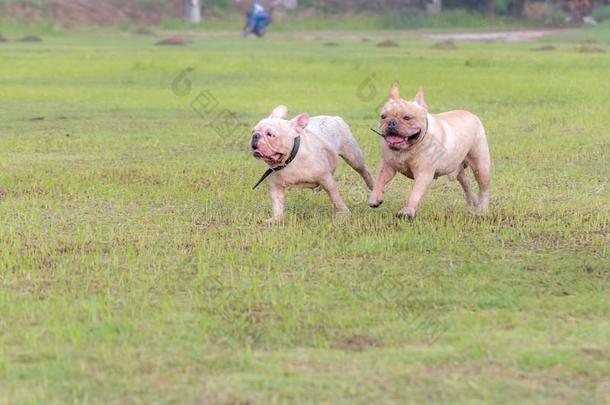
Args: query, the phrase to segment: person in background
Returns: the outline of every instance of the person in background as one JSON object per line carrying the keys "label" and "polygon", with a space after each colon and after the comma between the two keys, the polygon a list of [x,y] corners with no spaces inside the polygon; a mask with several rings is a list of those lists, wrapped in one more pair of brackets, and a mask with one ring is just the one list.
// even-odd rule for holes
{"label": "person in background", "polygon": [[[256,0],[252,0],[247,8],[245,12],[245,25],[242,33],[244,37],[248,36],[251,32],[258,37],[262,37],[266,33],[266,28],[272,21],[272,8],[267,9],[262,2]],[[238,7],[243,0],[236,0]]]}

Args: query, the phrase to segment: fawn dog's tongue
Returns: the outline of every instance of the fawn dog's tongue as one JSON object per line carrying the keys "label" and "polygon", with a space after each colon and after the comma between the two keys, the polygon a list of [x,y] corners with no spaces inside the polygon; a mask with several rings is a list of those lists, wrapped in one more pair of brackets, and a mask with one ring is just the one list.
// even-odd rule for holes
{"label": "fawn dog's tongue", "polygon": [[399,144],[405,141],[405,138],[395,135],[390,135],[385,137],[386,142],[387,142],[391,144]]}

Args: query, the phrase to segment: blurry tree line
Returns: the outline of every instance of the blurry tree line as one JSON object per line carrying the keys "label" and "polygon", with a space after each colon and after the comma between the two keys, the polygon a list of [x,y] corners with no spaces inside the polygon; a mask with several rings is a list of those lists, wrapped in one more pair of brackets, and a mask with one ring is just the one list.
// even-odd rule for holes
{"label": "blurry tree line", "polygon": [[[523,17],[534,20],[544,21],[550,25],[561,25],[567,21],[580,22],[591,13],[596,21],[610,21],[610,0],[257,0],[271,6],[294,10],[298,13],[304,12],[308,15],[352,12],[353,13],[364,12],[379,13],[396,16],[410,16],[413,10],[420,12],[437,12],[443,10],[463,10],[482,13],[488,16],[498,15],[503,16]],[[121,22],[130,20],[147,23],[157,23],[167,17],[180,17],[184,15],[184,7],[186,0],[0,0],[0,19],[7,16],[21,18],[28,21],[43,18],[60,21],[68,25],[92,23],[101,24]],[[221,15],[237,12],[243,13],[249,6],[252,0],[198,0],[204,15]]]}
{"label": "blurry tree line", "polygon": [[535,3],[548,5],[570,13],[590,14],[594,6],[610,4],[610,0],[541,0],[537,1],[527,0],[299,0],[299,7],[312,7],[327,12],[362,11],[377,11],[401,9],[412,7],[424,10],[429,9],[431,4],[438,3],[442,9],[463,9],[482,12],[488,15],[500,14],[522,17],[528,4],[535,8]]}
{"label": "blurry tree line", "polygon": [[[295,7],[319,11],[323,13],[364,12],[390,12],[417,9],[430,12],[445,10],[464,10],[483,13],[488,16],[503,15],[519,18],[524,17],[536,19],[561,18],[570,17],[574,21],[582,21],[583,17],[591,15],[594,9],[605,8],[604,15],[610,13],[610,0],[258,0],[271,6],[291,4],[288,8]],[[236,1],[246,3],[252,0],[203,0],[205,8],[206,4],[225,9],[231,7],[231,3]]]}

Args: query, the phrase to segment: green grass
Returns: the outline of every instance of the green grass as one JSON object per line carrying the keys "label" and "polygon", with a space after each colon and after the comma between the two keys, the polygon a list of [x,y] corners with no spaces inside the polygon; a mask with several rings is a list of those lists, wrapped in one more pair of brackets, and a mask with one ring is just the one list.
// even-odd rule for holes
{"label": "green grass", "polygon": [[[0,43],[0,402],[9,403],[419,403],[602,403],[609,398],[608,213],[609,54],[577,54],[577,39],[554,39],[555,52],[529,52],[536,44],[459,43],[456,51],[433,50],[427,42],[399,40],[401,48],[383,49],[373,46],[384,34],[372,34],[370,43],[331,37],[339,46],[327,47],[323,41],[222,38],[199,38],[187,47],[155,48],[153,38],[110,34],[49,34],[41,44]],[[415,222],[397,222],[393,216],[407,197],[411,182],[398,176],[389,186],[385,204],[378,210],[368,209],[362,180],[342,162],[338,171],[339,186],[353,214],[345,220],[334,219],[326,196],[296,189],[287,195],[287,221],[283,226],[265,226],[271,208],[265,187],[249,190],[265,168],[246,153],[249,128],[280,102],[288,105],[292,113],[339,114],[349,122],[373,170],[378,169],[379,140],[369,129],[376,124],[376,109],[394,79],[400,79],[405,96],[424,85],[432,111],[460,108],[476,112],[486,125],[493,161],[492,203],[488,215],[479,219],[468,212],[458,184],[439,178],[425,197]],[[234,112],[242,126],[220,135],[188,106],[206,88],[217,98],[220,108]],[[172,90],[173,78],[190,65],[191,93],[178,97]],[[356,95],[370,76],[377,92],[370,100]],[[598,45],[608,50],[607,37]]]}

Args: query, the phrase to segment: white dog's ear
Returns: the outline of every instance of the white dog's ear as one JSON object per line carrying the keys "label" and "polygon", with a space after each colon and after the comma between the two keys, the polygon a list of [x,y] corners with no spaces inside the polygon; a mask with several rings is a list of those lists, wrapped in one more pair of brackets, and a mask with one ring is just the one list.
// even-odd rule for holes
{"label": "white dog's ear", "polygon": [[401,100],[400,99],[399,87],[399,82],[397,81],[395,81],[392,85],[390,93],[390,98],[395,101]]}
{"label": "white dog's ear", "polygon": [[279,118],[284,119],[287,117],[288,111],[287,107],[283,105],[278,105],[280,106],[275,107],[271,113],[269,117],[270,118]]}
{"label": "white dog's ear", "polygon": [[297,133],[300,134],[302,133],[309,123],[310,118],[308,114],[303,113],[294,118],[290,121],[290,123]]}
{"label": "white dog's ear", "polygon": [[420,87],[416,95],[414,100],[418,105],[427,110],[429,108],[428,107],[425,100],[425,96],[424,92],[423,87]]}

